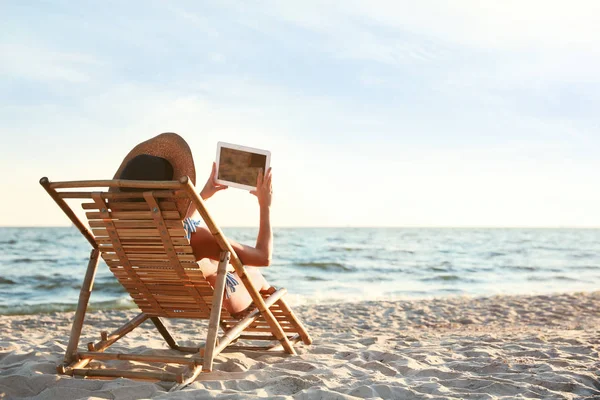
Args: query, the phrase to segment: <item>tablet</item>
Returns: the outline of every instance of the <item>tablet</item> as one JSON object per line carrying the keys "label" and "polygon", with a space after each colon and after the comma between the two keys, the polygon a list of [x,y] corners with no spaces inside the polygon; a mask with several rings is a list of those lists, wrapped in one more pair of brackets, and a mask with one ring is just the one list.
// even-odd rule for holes
{"label": "tablet", "polygon": [[218,142],[217,146],[216,165],[217,170],[216,179],[216,183],[247,190],[252,190],[256,189],[256,183],[258,174],[261,169],[264,173],[269,168],[270,162],[270,151],[222,142]]}

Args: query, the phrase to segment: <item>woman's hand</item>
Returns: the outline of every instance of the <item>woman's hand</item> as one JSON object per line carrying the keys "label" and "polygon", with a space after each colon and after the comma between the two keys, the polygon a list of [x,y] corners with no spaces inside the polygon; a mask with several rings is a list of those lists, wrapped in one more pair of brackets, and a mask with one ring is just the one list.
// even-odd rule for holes
{"label": "woman's hand", "polygon": [[211,174],[206,183],[200,194],[203,200],[207,200],[211,197],[217,192],[228,188],[228,186],[219,184],[216,183],[216,164],[217,163],[213,162]]}
{"label": "woman's hand", "polygon": [[260,207],[270,207],[272,198],[272,172],[270,167],[264,175],[262,169],[258,172],[256,189],[249,192],[256,196],[258,200]]}

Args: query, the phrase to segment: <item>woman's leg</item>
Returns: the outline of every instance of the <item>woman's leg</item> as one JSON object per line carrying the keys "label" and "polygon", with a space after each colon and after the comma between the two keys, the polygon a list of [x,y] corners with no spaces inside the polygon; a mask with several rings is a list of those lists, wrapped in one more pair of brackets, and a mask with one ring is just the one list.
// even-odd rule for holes
{"label": "woman's leg", "polygon": [[[230,294],[229,298],[223,298],[223,306],[231,313],[238,313],[248,308],[252,304],[252,299],[242,282],[241,278],[235,272],[231,274],[238,283],[234,286],[235,291],[230,290]],[[245,267],[247,275],[250,279],[255,288],[259,291],[269,289],[270,286],[260,271],[260,268],[252,267]],[[216,281],[216,272],[207,276],[208,281],[214,288]]]}
{"label": "woman's leg", "polygon": [[[228,299],[224,299],[224,306],[230,313],[238,313],[249,307],[252,302],[250,295],[243,284],[237,273],[233,273],[233,276],[238,283],[235,287],[235,292],[232,293]],[[259,268],[253,267],[245,267],[247,275],[250,279],[255,288],[259,291],[267,289],[271,287],[261,273]]]}

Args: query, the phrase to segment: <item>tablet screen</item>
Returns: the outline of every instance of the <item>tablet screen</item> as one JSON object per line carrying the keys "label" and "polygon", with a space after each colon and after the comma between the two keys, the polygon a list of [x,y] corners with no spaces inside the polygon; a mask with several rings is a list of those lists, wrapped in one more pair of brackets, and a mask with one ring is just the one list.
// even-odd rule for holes
{"label": "tablet screen", "polygon": [[224,180],[254,187],[256,186],[257,177],[260,170],[264,171],[267,159],[266,155],[249,152],[225,147],[221,147],[219,160],[218,173],[218,179]]}

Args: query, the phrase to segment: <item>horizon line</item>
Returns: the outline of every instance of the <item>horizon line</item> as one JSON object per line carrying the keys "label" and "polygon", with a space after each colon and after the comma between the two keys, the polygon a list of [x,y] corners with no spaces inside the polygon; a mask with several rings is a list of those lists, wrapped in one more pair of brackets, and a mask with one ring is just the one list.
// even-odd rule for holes
{"label": "horizon line", "polygon": [[[363,225],[342,225],[320,226],[304,226],[283,225],[279,226],[274,226],[271,228],[298,229],[344,229],[348,228],[355,229],[600,229],[600,226],[578,226],[574,225],[554,226],[505,226],[501,225],[497,226],[475,225],[471,226],[429,225],[411,225],[385,226]],[[27,228],[41,228],[45,229],[77,227],[73,225],[0,225],[0,228],[22,229]],[[252,225],[221,225],[222,228],[258,228],[258,226]]]}

